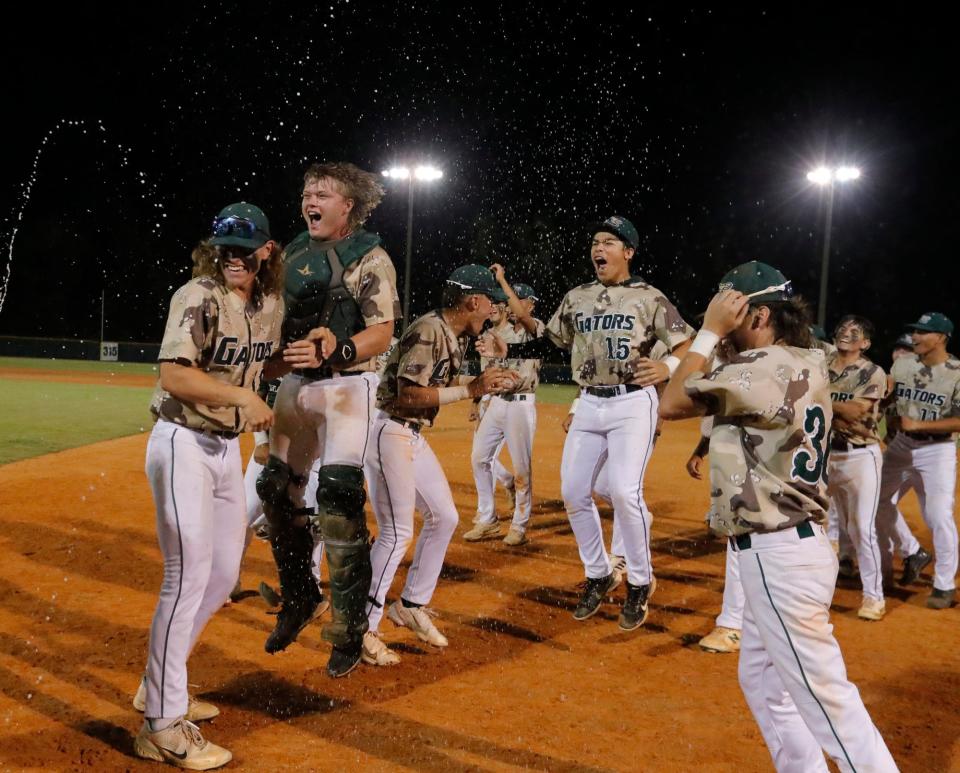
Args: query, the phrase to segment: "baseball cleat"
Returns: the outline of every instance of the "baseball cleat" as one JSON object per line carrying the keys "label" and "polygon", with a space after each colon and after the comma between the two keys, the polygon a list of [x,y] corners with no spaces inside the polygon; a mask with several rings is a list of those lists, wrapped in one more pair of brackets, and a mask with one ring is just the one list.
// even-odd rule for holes
{"label": "baseball cleat", "polygon": [[519,546],[524,544],[528,541],[524,533],[518,529],[511,527],[503,540],[504,544],[511,546]]}
{"label": "baseball cleat", "polygon": [[919,579],[921,571],[933,560],[933,555],[921,547],[917,552],[904,559],[903,564],[903,573],[898,583],[902,586],[911,585]]}
{"label": "baseball cleat", "polygon": [[260,595],[269,607],[278,607],[282,603],[282,599],[280,595],[272,586],[262,580],[258,589]]}
{"label": "baseball cleat", "polygon": [[134,742],[134,752],[141,758],[164,762],[180,768],[195,770],[207,770],[220,767],[231,761],[232,757],[231,751],[205,740],[196,725],[184,719],[179,719],[168,727],[152,733],[146,720]]}
{"label": "baseball cleat", "polygon": [[492,523],[480,523],[475,526],[464,534],[464,539],[471,542],[478,541],[498,536],[500,533],[500,526],[498,522]]}
{"label": "baseball cleat", "polygon": [[230,593],[229,598],[230,602],[235,602],[241,599],[243,594],[243,590],[239,577],[234,587]]}
{"label": "baseball cleat", "polygon": [[448,639],[436,628],[430,617],[437,617],[436,613],[424,607],[405,607],[399,599],[388,608],[388,617],[395,625],[409,628],[414,631],[420,640],[437,647],[448,647]]}
{"label": "baseball cleat", "polygon": [[878,621],[884,617],[885,613],[885,601],[882,599],[875,599],[864,595],[861,607],[858,611],[858,617],[865,620]]}
{"label": "baseball cleat", "polygon": [[587,578],[582,596],[573,613],[574,619],[581,621],[587,619],[596,613],[608,592],[614,587],[614,574],[599,578]]}
{"label": "baseball cleat", "polygon": [[844,556],[839,559],[838,575],[842,578],[847,579],[854,579],[859,575],[855,564],[852,558],[848,556]]}
{"label": "baseball cleat", "polygon": [[397,665],[401,659],[397,653],[389,649],[376,632],[368,631],[364,635],[361,656],[361,660],[368,665],[385,666]]}
{"label": "baseball cleat", "polygon": [[330,657],[326,668],[328,676],[332,678],[339,678],[345,676],[354,670],[361,662],[363,647],[345,647],[333,646]]}
{"label": "baseball cleat", "polygon": [[699,646],[706,652],[719,653],[730,653],[739,651],[740,645],[741,634],[740,630],[719,626],[717,626],[713,631],[702,638],[699,642]]}
{"label": "baseball cleat", "polygon": [[955,589],[943,590],[934,587],[930,595],[926,601],[926,607],[933,609],[946,609],[951,607],[954,601],[955,595]]}
{"label": "baseball cleat", "polygon": [[623,630],[628,631],[636,629],[646,621],[648,614],[648,604],[650,592],[650,585],[636,586],[627,582],[626,598],[619,619],[619,627]]}
{"label": "baseball cleat", "polygon": [[[188,694],[188,708],[184,718],[190,722],[205,721],[220,715],[220,710],[213,704],[205,701],[201,701]],[[146,676],[144,675],[141,680],[133,700],[132,705],[136,711],[143,713],[146,707]]]}
{"label": "baseball cleat", "polygon": [[315,600],[288,603],[284,602],[277,616],[277,621],[274,629],[268,637],[264,646],[266,652],[273,654],[283,650],[295,641],[302,630],[316,616],[322,597]]}

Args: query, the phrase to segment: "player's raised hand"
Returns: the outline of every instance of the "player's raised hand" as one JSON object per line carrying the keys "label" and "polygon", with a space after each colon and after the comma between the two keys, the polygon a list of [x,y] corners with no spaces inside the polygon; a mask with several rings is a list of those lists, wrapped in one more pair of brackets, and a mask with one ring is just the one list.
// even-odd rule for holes
{"label": "player's raised hand", "polygon": [[495,263],[490,266],[490,270],[493,274],[498,283],[502,284],[505,280],[505,270],[503,266],[499,263]]}
{"label": "player's raised hand", "polygon": [[710,302],[706,311],[703,324],[703,328],[715,333],[722,338],[737,328],[746,316],[749,309],[749,298],[739,291],[733,290],[725,290],[716,294]]}
{"label": "player's raised hand", "polygon": [[253,392],[247,392],[244,402],[238,406],[242,417],[247,425],[247,429],[251,431],[264,431],[269,429],[273,425],[274,419],[272,410]]}
{"label": "player's raised hand", "polygon": [[495,333],[491,332],[487,332],[476,341],[475,347],[481,356],[492,358],[505,358],[507,355],[507,345],[502,338]]}
{"label": "player's raised hand", "polygon": [[283,351],[283,359],[285,363],[296,369],[321,367],[322,361],[320,357],[319,348],[314,341],[305,339],[292,342],[285,347]]}
{"label": "player's raised hand", "polygon": [[649,386],[666,381],[670,377],[669,368],[666,363],[648,358],[644,357],[639,360],[639,365],[635,372],[638,378],[637,383],[643,386]]}

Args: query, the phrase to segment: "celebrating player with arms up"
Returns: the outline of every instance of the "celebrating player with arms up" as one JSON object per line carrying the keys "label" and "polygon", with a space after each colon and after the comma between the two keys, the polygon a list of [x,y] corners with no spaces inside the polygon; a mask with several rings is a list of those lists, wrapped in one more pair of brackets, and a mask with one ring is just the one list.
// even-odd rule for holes
{"label": "celebrating player with arms up", "polygon": [[[778,771],[827,771],[821,746],[843,771],[895,772],[897,767],[865,708],[856,687],[847,680],[845,666],[828,617],[837,575],[837,559],[824,530],[828,495],[824,478],[832,416],[828,375],[822,351],[811,349],[807,306],[792,296],[790,284],[779,271],[765,264],[750,261],[726,274],[707,310],[703,327],[665,390],[659,412],[668,420],[707,414],[715,416],[710,435],[711,528],[728,537],[740,556],[740,573],[745,599],[739,669],[740,684]],[[708,361],[718,341],[726,336],[740,354],[708,373]]]}
{"label": "celebrating player with arms up", "polygon": [[[620,522],[627,569],[627,593],[618,625],[630,631],[645,622],[653,575],[650,551],[651,515],[643,499],[643,477],[653,448],[657,419],[658,395],[653,385],[668,378],[693,333],[669,300],[657,289],[630,274],[629,265],[640,239],[634,225],[622,217],[612,216],[592,228],[591,258],[598,279],[569,291],[547,326],[546,337],[558,346],[571,351],[572,375],[581,388],[580,403],[566,438],[561,465],[561,486],[565,507],[576,538],[587,579],[585,589],[573,615],[582,621],[593,615],[617,580],[604,546],[600,518],[591,493],[598,473],[606,461],[614,518]],[[481,354],[514,358],[534,356],[540,342],[508,346],[492,335],[480,343]],[[649,356],[657,338],[673,353],[662,361],[653,361]]]}
{"label": "celebrating player with arms up", "polygon": [[348,163],[313,165],[305,172],[301,211],[308,228],[286,250],[284,342],[301,340],[314,329],[319,330],[322,366],[284,377],[276,399],[276,423],[270,435],[270,455],[257,485],[272,532],[272,545],[280,579],[283,607],[264,648],[272,654],[288,646],[313,616],[322,597],[310,570],[313,539],[307,518],[314,510],[304,499],[306,477],[316,459],[320,458],[316,524],[325,543],[330,577],[332,623],[324,628],[323,637],[334,645],[326,670],[334,678],[348,672],[359,663],[366,624],[364,609],[370,578],[369,545],[364,513],[365,492],[362,469],[377,382],[377,357],[389,347],[399,308],[394,268],[377,235],[360,228],[384,194],[375,176]]}

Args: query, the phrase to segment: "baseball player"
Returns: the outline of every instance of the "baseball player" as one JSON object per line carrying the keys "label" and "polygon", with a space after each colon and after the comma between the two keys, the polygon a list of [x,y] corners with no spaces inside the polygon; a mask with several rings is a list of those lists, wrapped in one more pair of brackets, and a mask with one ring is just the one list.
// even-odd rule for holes
{"label": "baseball player", "polygon": [[[884,455],[877,528],[882,546],[899,543],[905,555],[903,584],[915,581],[929,557],[912,535],[907,536],[897,527],[899,499],[911,488],[916,489],[924,521],[932,531],[935,557],[933,589],[925,604],[931,609],[945,609],[953,604],[958,563],[958,534],[954,516],[954,495],[956,479],[956,454],[955,435],[960,429],[960,361],[947,352],[946,347],[953,330],[953,323],[941,313],[931,312],[921,316],[918,322],[909,326],[913,331],[914,355],[897,358],[892,367],[890,377],[895,414],[891,421],[897,430]],[[881,558],[888,566],[892,559],[891,550],[885,549]]]}
{"label": "baseball player", "polygon": [[[514,390],[490,396],[487,407],[474,435],[472,451],[472,464],[478,499],[477,516],[474,527],[463,535],[466,541],[477,541],[500,535],[500,528],[494,507],[494,463],[505,441],[514,467],[513,477],[514,508],[511,526],[503,541],[508,546],[518,546],[527,542],[526,532],[532,509],[532,453],[536,422],[535,394],[539,381],[540,359],[526,359],[499,361],[484,358],[480,366],[484,369],[491,365],[520,373],[520,378]],[[522,343],[543,335],[544,325],[541,320],[533,319],[535,333],[531,334],[514,312],[507,312],[492,330],[506,343]],[[522,308],[522,317],[531,318],[537,299],[532,288],[518,282],[511,291]],[[491,269],[502,289],[508,288],[503,267],[495,263]]]}
{"label": "baseball player", "polygon": [[[828,618],[836,579],[837,559],[823,528],[827,507],[825,472],[832,415],[828,376],[823,353],[810,348],[807,306],[792,296],[790,283],[776,268],[754,261],[735,268],[722,279],[719,292],[710,302],[699,334],[665,390],[659,411],[668,420],[707,414],[715,416],[710,436],[711,528],[728,537],[737,552],[745,600],[738,680],[778,771],[828,771],[821,749],[825,750],[842,771],[897,771],[896,765],[863,704],[857,688],[847,680],[845,666]],[[728,337],[739,354],[708,373],[708,360],[722,337]]]}
{"label": "baseball player", "polygon": [[[326,672],[332,677],[343,676],[359,664],[366,625],[364,606],[370,575],[368,534],[365,520],[363,467],[376,387],[377,357],[388,348],[400,310],[394,268],[377,235],[360,228],[381,199],[384,191],[374,175],[345,162],[312,165],[305,172],[301,212],[308,228],[286,248],[284,341],[298,341],[311,329],[319,330],[321,366],[285,376],[276,397],[276,421],[270,436],[270,454],[257,486],[272,533],[271,542],[280,580],[283,605],[264,648],[272,654],[286,648],[312,618],[320,602],[320,592],[310,570],[314,540],[309,523],[315,525],[326,546],[333,621],[324,627],[322,637],[333,644]],[[320,462],[315,517],[312,505],[305,502],[306,477],[318,458]]]}
{"label": "baseball player", "polygon": [[835,351],[826,355],[834,419],[828,468],[830,513],[855,546],[863,591],[863,600],[857,615],[862,619],[877,621],[883,618],[885,611],[879,548],[875,523],[882,463],[879,432],[880,402],[887,390],[886,373],[864,355],[871,345],[873,326],[869,320],[856,315],[847,315],[840,320],[834,334]]}
{"label": "baseball player", "polygon": [[192,720],[208,719],[220,713],[214,705],[193,701],[187,693],[187,658],[210,617],[228,597],[238,575],[246,528],[243,478],[238,433],[269,428],[274,415],[256,393],[265,361],[279,352],[283,305],[278,295],[282,277],[281,250],[271,237],[268,220],[260,209],[244,202],[225,207],[214,220],[213,235],[193,249],[193,278],[174,293],[159,355],[160,377],[150,407],[156,419],[147,447],[146,470],[156,507],[158,539],[164,562],[164,579],[151,628],[146,674],[133,704],[145,712],[145,721],[133,744],[137,756],[199,771],[219,767],[230,761],[231,752],[204,739]]}
{"label": "baseball player", "polygon": [[377,636],[386,598],[398,567],[413,536],[415,509],[420,511],[424,522],[399,600],[390,605],[387,615],[394,624],[411,629],[423,641],[436,647],[447,647],[448,639],[437,629],[426,606],[434,594],[448,544],[460,519],[444,471],[421,431],[432,425],[442,405],[516,387],[517,373],[495,367],[487,368],[467,385],[455,385],[471,337],[478,336],[494,312],[493,303],[505,300],[490,270],[474,263],[456,269],[446,281],[441,307],[419,318],[406,329],[385,370],[377,397],[378,412],[372,426],[365,470],[379,532],[371,553],[372,575],[366,609],[369,628],[363,642],[363,661],[372,665],[394,665],[401,659]]}
{"label": "baseball player", "polygon": [[[592,228],[591,259],[598,279],[570,290],[546,327],[546,338],[570,352],[573,378],[581,387],[580,402],[565,442],[561,467],[562,496],[585,569],[586,583],[573,617],[581,621],[593,616],[616,580],[603,541],[601,522],[591,493],[600,468],[607,463],[615,521],[620,520],[627,570],[627,593],[618,623],[623,630],[634,630],[646,620],[652,579],[649,533],[652,517],[643,499],[643,478],[653,447],[657,418],[658,395],[653,385],[668,378],[694,331],[660,291],[630,274],[629,265],[640,240],[636,228],[627,219],[613,215]],[[536,357],[540,342],[507,345],[492,335],[482,347],[498,356]],[[653,361],[649,355],[658,338],[672,353],[663,361]]]}

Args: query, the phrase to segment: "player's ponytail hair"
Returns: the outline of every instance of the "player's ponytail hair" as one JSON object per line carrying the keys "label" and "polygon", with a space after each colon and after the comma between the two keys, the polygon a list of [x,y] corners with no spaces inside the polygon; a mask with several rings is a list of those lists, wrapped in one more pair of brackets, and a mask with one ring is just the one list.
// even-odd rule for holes
{"label": "player's ponytail hair", "polygon": [[770,313],[770,323],[774,329],[777,342],[789,346],[804,348],[811,348],[813,344],[813,338],[810,331],[810,327],[812,323],[812,314],[808,303],[801,296],[796,296],[785,301],[760,303],[756,305],[769,307]]}
{"label": "player's ponytail hair", "polygon": [[[284,264],[282,258],[282,248],[277,242],[273,242],[269,257],[262,265],[257,275],[254,290],[253,300],[257,302],[263,295],[278,295],[282,289],[284,276]],[[199,243],[191,253],[193,264],[192,278],[209,277],[223,285],[224,279],[220,266],[220,258],[227,251],[222,247],[212,245],[209,238]]]}

